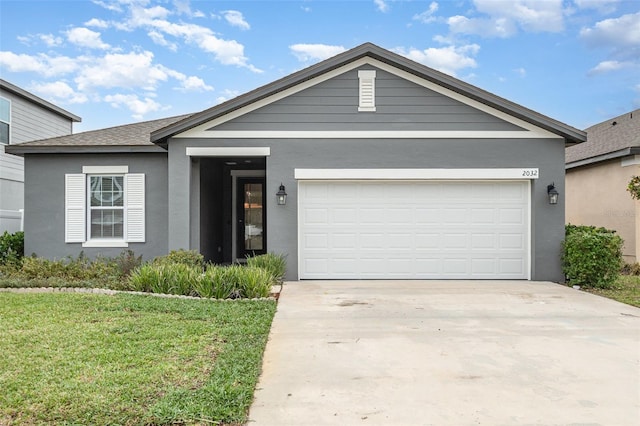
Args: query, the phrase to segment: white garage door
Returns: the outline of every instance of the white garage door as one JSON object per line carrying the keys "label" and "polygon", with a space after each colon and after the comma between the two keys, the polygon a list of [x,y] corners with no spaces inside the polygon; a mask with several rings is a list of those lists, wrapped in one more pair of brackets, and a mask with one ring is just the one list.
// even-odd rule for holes
{"label": "white garage door", "polygon": [[299,181],[299,275],[301,279],[528,279],[529,273],[529,181],[313,181]]}

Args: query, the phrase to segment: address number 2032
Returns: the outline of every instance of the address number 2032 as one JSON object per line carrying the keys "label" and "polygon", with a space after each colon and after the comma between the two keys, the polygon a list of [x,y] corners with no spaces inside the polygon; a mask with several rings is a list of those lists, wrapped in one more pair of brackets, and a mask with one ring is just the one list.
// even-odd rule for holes
{"label": "address number 2032", "polygon": [[522,177],[538,177],[538,169],[523,169],[522,172]]}

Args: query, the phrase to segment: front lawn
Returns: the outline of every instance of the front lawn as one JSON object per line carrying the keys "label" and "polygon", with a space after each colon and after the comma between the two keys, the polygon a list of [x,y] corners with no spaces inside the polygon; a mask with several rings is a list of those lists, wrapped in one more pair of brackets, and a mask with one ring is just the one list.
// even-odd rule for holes
{"label": "front lawn", "polygon": [[274,301],[265,300],[232,302],[176,299],[121,294],[113,296],[88,294],[51,293],[31,294],[0,293],[0,424],[92,424],[96,425],[179,424],[240,424],[245,422],[261,366],[261,359],[276,306]]}
{"label": "front lawn", "polygon": [[621,275],[610,288],[600,289],[602,288],[588,287],[584,287],[583,290],[595,294],[637,307],[640,307],[640,276],[634,275]]}

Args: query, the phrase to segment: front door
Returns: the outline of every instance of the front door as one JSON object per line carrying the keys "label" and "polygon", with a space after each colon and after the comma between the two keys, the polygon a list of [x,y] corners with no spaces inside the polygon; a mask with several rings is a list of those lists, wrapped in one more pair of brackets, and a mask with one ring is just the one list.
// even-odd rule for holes
{"label": "front door", "polygon": [[236,186],[237,190],[236,198],[237,202],[236,208],[237,232],[237,248],[236,259],[244,259],[247,257],[266,253],[266,218],[265,177],[238,177]]}

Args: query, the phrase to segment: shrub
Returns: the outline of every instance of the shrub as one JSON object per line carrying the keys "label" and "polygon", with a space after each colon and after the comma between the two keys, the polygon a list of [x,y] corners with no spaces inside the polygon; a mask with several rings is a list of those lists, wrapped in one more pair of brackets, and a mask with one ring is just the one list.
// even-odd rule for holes
{"label": "shrub", "polygon": [[157,257],[153,260],[153,263],[158,264],[167,264],[165,263],[173,264],[177,263],[195,267],[203,268],[204,264],[204,256],[195,250],[185,250],[181,249],[179,250],[172,250],[168,255]]}
{"label": "shrub", "polygon": [[200,297],[222,299],[232,299],[239,298],[241,295],[236,281],[234,279],[235,272],[230,272],[230,267],[225,267],[214,265],[209,265],[204,273],[196,282],[195,287],[195,291]]}
{"label": "shrub", "polygon": [[21,231],[11,234],[6,231],[0,236],[0,265],[13,264],[19,263],[24,255],[24,232]]}
{"label": "shrub", "polygon": [[274,283],[280,281],[284,278],[286,271],[286,256],[281,254],[280,255],[273,253],[267,253],[267,254],[251,257],[247,259],[247,265],[250,267],[255,267],[264,269],[270,273],[273,277]]}
{"label": "shrub", "polygon": [[272,274],[267,269],[248,266],[240,269],[242,270],[238,277],[240,290],[242,297],[253,298],[267,297],[269,295],[274,278]]}
{"label": "shrub", "polygon": [[624,275],[632,275],[636,276],[640,275],[640,263],[635,262],[637,263],[624,263],[624,264],[621,269],[621,273]]}
{"label": "shrub", "polygon": [[142,265],[134,270],[129,277],[129,286],[132,290],[139,291],[156,293],[186,295],[193,295],[196,281],[201,271],[196,267],[180,263],[151,263]]}
{"label": "shrub", "polygon": [[115,263],[117,266],[121,279],[126,279],[132,272],[137,267],[141,266],[142,262],[142,255],[136,257],[135,254],[132,250],[128,249],[121,252],[119,256],[114,259]]}
{"label": "shrub", "polygon": [[563,270],[570,284],[606,288],[611,286],[619,275],[622,263],[622,250],[623,240],[613,231],[602,228],[598,228],[591,226],[584,226],[566,225],[566,237],[563,243]]}

